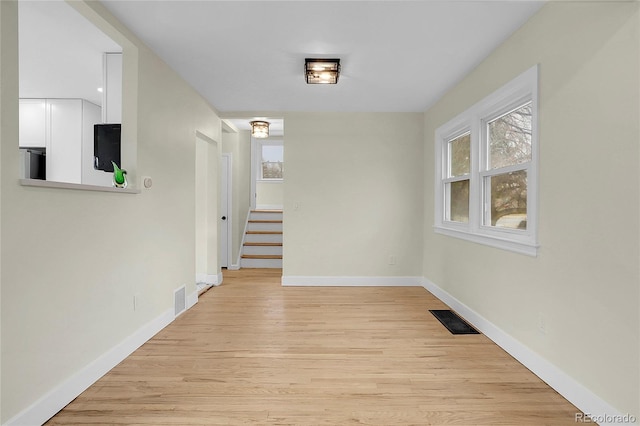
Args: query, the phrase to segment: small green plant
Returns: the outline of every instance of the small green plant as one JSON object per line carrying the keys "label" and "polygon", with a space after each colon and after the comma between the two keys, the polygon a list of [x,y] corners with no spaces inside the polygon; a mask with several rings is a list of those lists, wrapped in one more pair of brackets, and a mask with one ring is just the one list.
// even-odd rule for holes
{"label": "small green plant", "polygon": [[120,169],[116,163],[112,161],[113,169],[114,169],[113,174],[113,186],[117,188],[126,188],[128,184],[127,182],[126,175],[127,174],[126,170]]}

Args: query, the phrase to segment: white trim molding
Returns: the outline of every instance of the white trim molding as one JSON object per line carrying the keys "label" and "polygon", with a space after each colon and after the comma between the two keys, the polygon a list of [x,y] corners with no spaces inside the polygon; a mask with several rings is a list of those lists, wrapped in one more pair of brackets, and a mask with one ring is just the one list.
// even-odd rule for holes
{"label": "white trim molding", "polygon": [[188,310],[195,305],[198,301],[198,292],[196,288],[196,291],[193,292],[187,296],[186,305],[186,310]]}
{"label": "white trim molding", "polygon": [[21,186],[53,188],[64,189],[79,190],[103,192],[111,192],[127,194],[141,194],[140,190],[134,187],[122,188],[118,188],[103,186],[82,184],[66,182],[49,181],[36,179],[18,179]]}
{"label": "white trim molding", "polygon": [[283,286],[338,286],[342,287],[351,286],[422,286],[422,278],[413,276],[385,277],[343,276],[283,276],[281,282]]}
{"label": "white trim molding", "polygon": [[[423,287],[446,304],[477,329],[512,356],[571,403],[584,413],[588,414],[592,419],[623,418],[625,415],[603,400],[562,370],[538,354],[492,323],[446,291],[426,278],[423,278]],[[620,423],[604,421],[597,424],[603,425]]]}
{"label": "white trim molding", "polygon": [[112,348],[58,386],[54,388],[28,407],[6,422],[5,425],[38,425],[43,424],[104,375],[174,320],[174,309],[170,308]]}
{"label": "white trim molding", "polygon": [[[535,65],[436,129],[434,139],[435,154],[434,174],[434,231],[441,234],[530,256],[537,256],[539,247],[538,238],[538,66]],[[488,133],[489,123],[529,105],[531,110],[530,159],[523,158],[513,164],[491,166]],[[522,229],[492,225],[491,212],[492,198],[491,193],[492,177],[507,176],[514,173],[525,173],[526,226]],[[465,171],[453,171],[451,143],[468,137],[469,163]],[[466,184],[468,195],[468,205],[466,218],[463,206],[457,219],[452,211],[453,184]]]}
{"label": "white trim molding", "polygon": [[205,283],[205,284],[217,286],[221,284],[223,280],[222,272],[218,272],[218,275],[212,274],[200,273],[196,273],[196,278],[195,276],[196,283]]}
{"label": "white trim molding", "polygon": [[466,232],[444,227],[434,226],[434,232],[437,233],[458,238],[472,242],[506,250],[534,257],[538,255],[539,244],[532,244],[500,238],[495,236],[485,235],[480,235]]}
{"label": "white trim molding", "polygon": [[244,229],[242,234],[242,238],[238,249],[237,264],[232,264],[230,268],[227,269],[235,270],[239,270],[241,266],[240,264],[243,252],[246,236],[248,225],[251,215],[251,207],[247,212]]}
{"label": "white trim molding", "polygon": [[257,181],[258,183],[271,184],[283,184],[283,179],[277,179],[273,178],[275,179],[258,179]]}

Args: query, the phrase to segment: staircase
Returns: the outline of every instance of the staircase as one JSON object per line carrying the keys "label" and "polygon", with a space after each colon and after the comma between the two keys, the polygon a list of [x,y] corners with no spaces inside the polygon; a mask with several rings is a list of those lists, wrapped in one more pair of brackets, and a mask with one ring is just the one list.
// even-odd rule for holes
{"label": "staircase", "polygon": [[244,241],[240,266],[243,268],[282,268],[282,243],[283,239],[282,230],[282,210],[252,210],[247,225]]}

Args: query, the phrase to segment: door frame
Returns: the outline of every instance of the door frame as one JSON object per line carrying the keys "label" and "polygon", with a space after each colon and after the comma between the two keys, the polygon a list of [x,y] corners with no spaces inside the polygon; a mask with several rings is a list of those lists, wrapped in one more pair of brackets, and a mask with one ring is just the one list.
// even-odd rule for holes
{"label": "door frame", "polygon": [[219,285],[222,279],[219,261],[219,218],[220,209],[219,198],[220,185],[218,181],[220,177],[219,143],[196,129],[195,136],[194,156],[195,176],[196,181],[194,189],[195,233],[195,283],[200,282],[212,285]]}
{"label": "door frame", "polygon": [[258,151],[258,144],[256,139],[252,136],[250,137],[251,143],[251,152],[250,157],[251,169],[250,192],[250,210],[256,210],[257,186],[257,177]]}

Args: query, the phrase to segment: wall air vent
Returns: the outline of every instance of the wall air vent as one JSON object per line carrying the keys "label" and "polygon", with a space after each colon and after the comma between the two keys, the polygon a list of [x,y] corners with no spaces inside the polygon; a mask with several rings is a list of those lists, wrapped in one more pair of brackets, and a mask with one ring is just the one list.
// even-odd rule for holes
{"label": "wall air vent", "polygon": [[186,286],[182,286],[174,291],[174,316],[177,317],[186,310]]}

